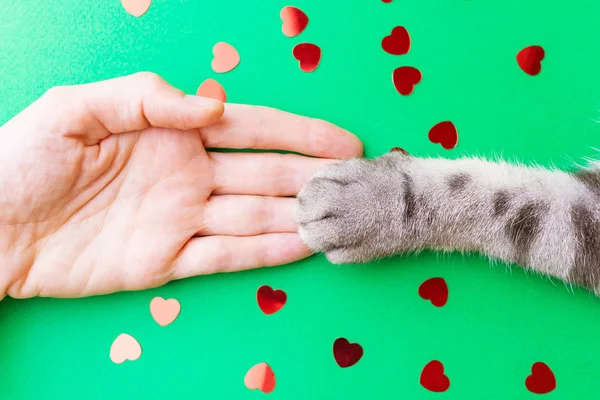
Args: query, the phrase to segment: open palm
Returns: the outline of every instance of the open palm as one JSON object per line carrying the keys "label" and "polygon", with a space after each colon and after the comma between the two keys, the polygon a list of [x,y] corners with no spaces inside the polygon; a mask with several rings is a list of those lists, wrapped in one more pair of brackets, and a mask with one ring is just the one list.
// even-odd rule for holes
{"label": "open palm", "polygon": [[[153,74],[144,73],[99,83],[54,89],[0,129],[0,245],[3,269],[0,273],[0,292],[15,297],[47,296],[74,297],[155,287],[172,280],[196,275],[284,264],[310,255],[298,236],[293,218],[294,196],[316,170],[337,159],[361,155],[362,147],[354,136],[326,122],[297,116],[268,108],[223,104],[207,99],[184,95]],[[269,153],[207,152],[206,148],[250,148],[287,150],[324,158]]]}

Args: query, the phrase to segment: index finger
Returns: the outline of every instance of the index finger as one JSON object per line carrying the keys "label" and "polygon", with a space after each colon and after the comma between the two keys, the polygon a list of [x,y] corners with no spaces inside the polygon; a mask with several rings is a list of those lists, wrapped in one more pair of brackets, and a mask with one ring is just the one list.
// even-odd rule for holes
{"label": "index finger", "polygon": [[47,131],[59,133],[66,137],[75,137],[83,140],[85,144],[93,145],[113,134],[142,130],[151,126],[156,127],[181,130],[194,130],[213,123],[221,118],[223,111],[223,103],[213,100],[195,96],[187,96],[181,91],[173,87],[156,74],[144,72],[107,80],[80,85],[56,87],[48,91],[45,95],[16,117],[12,123],[39,124]]}
{"label": "index finger", "polygon": [[353,134],[326,121],[305,117],[266,107],[232,104],[226,104],[224,117],[216,124],[201,129],[201,134],[205,148],[253,149],[270,150],[284,150],[319,157],[338,159],[343,159],[361,156],[363,152],[363,146],[360,140]]}

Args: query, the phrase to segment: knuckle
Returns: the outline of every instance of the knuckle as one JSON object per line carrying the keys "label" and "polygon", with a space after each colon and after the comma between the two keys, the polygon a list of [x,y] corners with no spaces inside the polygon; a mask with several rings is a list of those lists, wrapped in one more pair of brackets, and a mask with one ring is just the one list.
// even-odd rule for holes
{"label": "knuckle", "polygon": [[296,180],[298,179],[295,169],[290,165],[294,165],[290,161],[290,155],[278,154],[274,156],[273,163],[268,167],[270,170],[270,176],[273,187],[277,193],[284,191],[290,186],[297,186]]}
{"label": "knuckle", "polygon": [[253,131],[248,137],[248,147],[252,149],[258,149],[264,144],[263,142],[265,139],[265,134],[268,130],[268,127],[271,122],[267,116],[272,114],[270,114],[271,109],[267,107],[263,106],[256,106],[254,114],[256,118]]}
{"label": "knuckle", "polygon": [[215,244],[216,254],[212,260],[211,271],[209,272],[217,272],[226,271],[228,266],[232,265],[234,263],[234,259],[231,248],[225,240],[224,238],[219,238]]}
{"label": "knuckle", "polygon": [[255,209],[256,226],[259,228],[260,233],[267,232],[270,224],[270,210],[267,199],[263,197],[258,197],[255,201],[254,209]]}
{"label": "knuckle", "polygon": [[310,140],[310,146],[313,151],[318,151],[326,149],[329,144],[330,146],[329,138],[333,125],[326,121],[319,119],[311,119],[308,126],[308,137]]}
{"label": "knuckle", "polygon": [[62,100],[66,99],[71,91],[71,87],[67,86],[56,86],[47,90],[43,95],[41,99],[48,101],[54,102],[58,102]]}
{"label": "knuckle", "polygon": [[161,76],[153,72],[143,71],[144,72],[139,72],[133,75],[133,79],[134,79],[142,85],[146,87],[154,90],[159,88],[164,85],[165,82]]}

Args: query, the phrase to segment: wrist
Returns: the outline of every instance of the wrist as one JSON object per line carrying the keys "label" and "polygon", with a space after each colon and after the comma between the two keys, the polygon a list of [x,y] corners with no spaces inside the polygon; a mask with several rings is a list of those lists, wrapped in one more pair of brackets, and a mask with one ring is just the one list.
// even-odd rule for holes
{"label": "wrist", "polygon": [[487,199],[481,198],[481,192],[463,164],[465,160],[452,160],[436,158],[415,158],[405,165],[405,173],[410,180],[411,197],[414,202],[414,217],[407,220],[407,231],[411,235],[410,245],[415,249],[429,248],[443,250],[480,250],[484,244],[486,238],[483,234],[485,222],[485,215],[489,212]]}

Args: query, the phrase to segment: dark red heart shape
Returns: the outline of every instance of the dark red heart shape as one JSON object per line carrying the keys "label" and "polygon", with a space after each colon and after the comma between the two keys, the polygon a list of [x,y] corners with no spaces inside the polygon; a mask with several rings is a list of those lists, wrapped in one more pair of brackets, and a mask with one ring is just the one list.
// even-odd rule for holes
{"label": "dark red heart shape", "polygon": [[333,352],[335,360],[340,367],[345,368],[355,365],[359,361],[363,355],[363,349],[361,345],[357,343],[350,343],[347,339],[343,338],[339,338],[335,340],[333,347]]}
{"label": "dark red heart shape", "polygon": [[316,45],[309,43],[302,43],[295,46],[293,50],[293,54],[294,58],[298,60],[300,64],[300,67],[303,72],[313,72],[318,66],[320,62],[321,56],[321,49]]}
{"label": "dark red heart shape", "polygon": [[448,377],[444,374],[444,367],[442,363],[436,360],[433,360],[426,365],[421,372],[420,381],[421,384],[424,388],[433,392],[442,392],[447,391],[450,385],[450,381]]}
{"label": "dark red heart shape", "polygon": [[456,128],[454,124],[450,121],[445,121],[437,124],[431,128],[428,135],[429,139],[432,143],[437,143],[441,144],[443,148],[448,150],[452,149],[457,145],[458,141],[458,133]]}
{"label": "dark red heart shape", "polygon": [[541,70],[541,61],[545,58],[545,53],[544,49],[540,46],[534,45],[536,46],[529,46],[521,50],[516,56],[517,62],[521,69],[526,73],[533,76],[539,74]]}
{"label": "dark red heart shape", "polygon": [[408,32],[405,27],[400,26],[396,26],[392,31],[390,35],[385,37],[382,41],[382,46],[383,50],[390,54],[397,55],[402,55],[408,53],[410,46],[410,37]]}
{"label": "dark red heart shape", "polygon": [[282,290],[273,290],[270,286],[264,285],[258,289],[257,294],[257,301],[260,309],[266,314],[271,314],[275,313],[281,309],[285,304],[287,300],[287,294]]}
{"label": "dark red heart shape", "polygon": [[444,279],[439,277],[431,278],[423,282],[420,286],[418,290],[420,297],[426,300],[430,300],[433,305],[437,307],[441,307],[445,305],[447,301],[448,297],[448,287]]}
{"label": "dark red heart shape", "polygon": [[404,66],[398,68],[394,70],[393,75],[393,83],[396,89],[400,94],[405,95],[409,95],[413,90],[415,85],[421,82],[422,76],[421,72],[417,69],[413,67],[408,66]]}
{"label": "dark red heart shape", "polygon": [[537,362],[532,365],[531,371],[532,373],[526,378],[525,385],[529,391],[538,394],[544,394],[548,393],[552,391],[556,388],[556,380],[554,375],[552,371],[545,363],[541,362]]}
{"label": "dark red heart shape", "polygon": [[395,147],[391,149],[390,152],[399,152],[405,155],[409,155],[409,153],[405,150],[403,148],[397,147]]}

